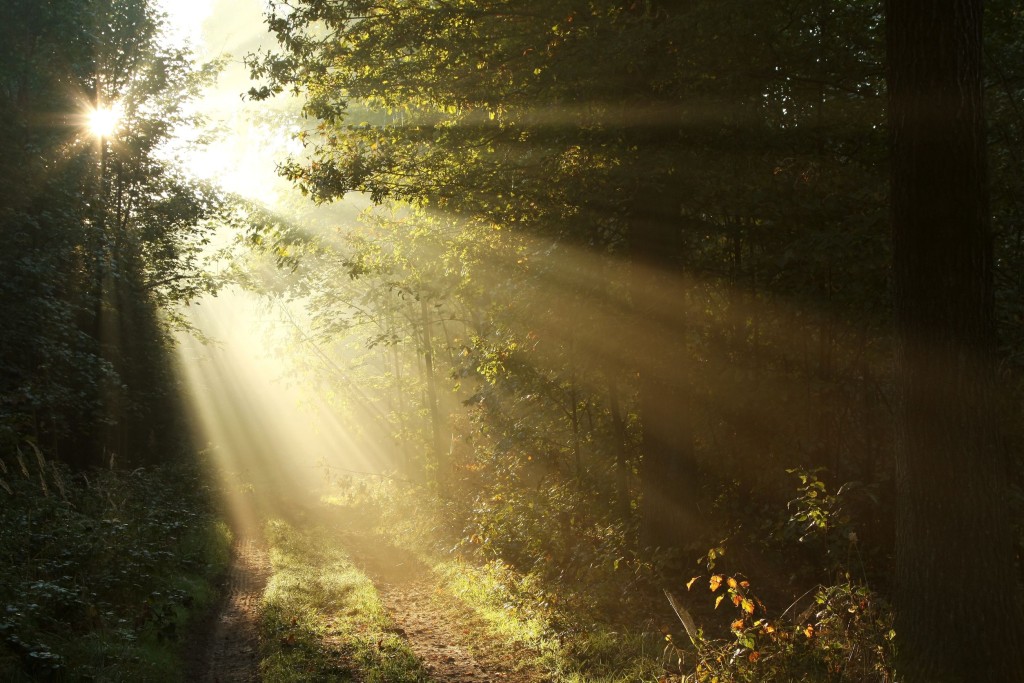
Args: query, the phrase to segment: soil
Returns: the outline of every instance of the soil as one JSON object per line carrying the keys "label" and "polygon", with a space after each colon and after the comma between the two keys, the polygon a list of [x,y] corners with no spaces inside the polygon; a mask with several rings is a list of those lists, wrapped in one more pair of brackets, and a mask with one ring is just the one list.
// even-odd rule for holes
{"label": "soil", "polygon": [[232,549],[232,562],[225,579],[224,597],[220,607],[209,622],[199,629],[190,649],[192,660],[188,680],[206,683],[246,683],[259,681],[259,646],[258,610],[262,594],[270,574],[269,558],[262,540],[255,536],[238,536]]}
{"label": "soil", "polygon": [[548,680],[527,663],[533,660],[532,653],[493,642],[486,637],[486,625],[462,603],[441,591],[427,567],[409,555],[366,533],[351,532],[343,535],[342,540],[354,563],[368,575],[375,585],[382,602],[396,624],[398,634],[406,639],[411,649],[438,683],[477,683],[492,682],[515,683],[537,683]]}

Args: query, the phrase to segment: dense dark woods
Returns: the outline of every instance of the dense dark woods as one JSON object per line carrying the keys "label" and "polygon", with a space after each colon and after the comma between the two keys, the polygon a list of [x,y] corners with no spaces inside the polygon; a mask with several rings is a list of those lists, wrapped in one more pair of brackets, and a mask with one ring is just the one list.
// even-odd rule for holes
{"label": "dense dark woods", "polygon": [[[547,614],[563,652],[575,652],[577,678],[764,681],[1012,681],[1024,666],[1020,584],[1024,326],[1024,12],[1011,0],[847,1],[305,0],[270,4],[266,20],[276,48],[248,56],[255,102],[298,94],[302,113],[266,115],[295,130],[304,148],[278,170],[313,201],[255,211],[190,177],[162,150],[175,133],[195,125],[187,105],[214,73],[162,44],[153,9],[140,0],[0,3],[0,157],[4,325],[0,331],[0,434],[4,489],[39,454],[32,481],[92,474],[94,466],[186,464],[191,446],[169,353],[171,330],[189,325],[186,305],[219,284],[201,261],[215,226],[239,228],[234,279],[287,314],[287,335],[270,342],[347,425],[346,444],[326,444],[325,466],[338,497],[371,498],[394,537],[519,578],[513,604]],[[648,637],[641,651],[663,651],[654,671],[623,666],[628,638],[585,639],[599,629]],[[110,102],[125,109],[117,134],[92,136],[81,120],[89,106]],[[19,616],[0,623],[6,656],[29,662],[21,633],[41,622]],[[352,194],[373,204],[356,219],[320,208]],[[30,601],[31,589],[10,586],[0,598]]]}
{"label": "dense dark woods", "polygon": [[[187,607],[213,600],[212,588],[204,579],[210,550],[219,543],[207,487],[199,483],[184,456],[190,447],[168,351],[174,315],[167,305],[184,301],[207,289],[210,279],[197,260],[209,230],[203,223],[224,204],[214,191],[193,180],[158,152],[178,127],[191,125],[183,107],[209,77],[183,53],[162,46],[155,11],[145,2],[113,0],[7,1],[0,3],[0,231],[6,245],[0,258],[0,300],[4,316],[0,331],[0,523],[0,599],[6,607],[0,621],[0,679],[9,680],[164,680],[175,665],[149,666],[157,653],[148,643],[176,633]],[[89,131],[89,110],[116,103],[122,111],[117,131]]]}

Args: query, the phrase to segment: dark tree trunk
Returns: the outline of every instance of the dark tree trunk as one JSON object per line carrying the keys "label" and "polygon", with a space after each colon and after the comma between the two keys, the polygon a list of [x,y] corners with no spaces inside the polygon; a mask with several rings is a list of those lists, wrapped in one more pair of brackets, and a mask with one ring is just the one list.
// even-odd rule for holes
{"label": "dark tree trunk", "polygon": [[997,385],[991,238],[988,213],[981,69],[982,0],[888,0],[887,5],[892,166],[892,200],[898,383],[901,395],[897,447],[897,495],[896,622],[901,676],[904,681],[1018,681],[1024,668],[1024,636],[1007,500],[1008,455],[1003,434],[1002,396]]}

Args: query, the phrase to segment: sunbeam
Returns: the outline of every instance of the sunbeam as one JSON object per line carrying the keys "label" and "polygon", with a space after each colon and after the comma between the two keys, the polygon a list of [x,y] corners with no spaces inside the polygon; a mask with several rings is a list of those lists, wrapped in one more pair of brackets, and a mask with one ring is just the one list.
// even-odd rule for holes
{"label": "sunbeam", "polygon": [[241,290],[229,290],[191,306],[190,321],[208,339],[205,343],[189,332],[179,335],[178,363],[201,442],[208,443],[208,457],[227,495],[234,518],[251,528],[268,515],[292,515],[296,508],[308,509],[319,499],[327,481],[326,473],[335,468],[369,473],[380,471],[387,465],[367,447],[315,393],[294,380],[295,369],[270,349],[272,326],[284,324],[259,299]]}

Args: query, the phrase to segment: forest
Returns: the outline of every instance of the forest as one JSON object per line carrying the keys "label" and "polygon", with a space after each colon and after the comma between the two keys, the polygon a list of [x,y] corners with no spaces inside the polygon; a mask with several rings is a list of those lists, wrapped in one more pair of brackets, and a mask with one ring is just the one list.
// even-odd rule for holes
{"label": "forest", "polygon": [[[1024,668],[1024,8],[1016,0],[273,0],[0,0],[0,417],[0,681],[753,682],[1011,683]],[[259,17],[235,54],[222,45],[245,30],[243,4]]]}

